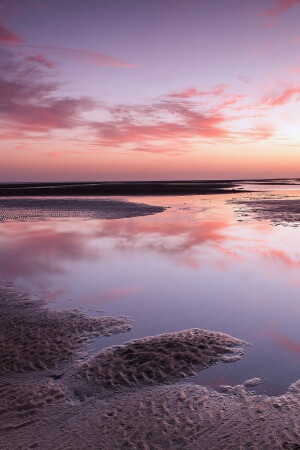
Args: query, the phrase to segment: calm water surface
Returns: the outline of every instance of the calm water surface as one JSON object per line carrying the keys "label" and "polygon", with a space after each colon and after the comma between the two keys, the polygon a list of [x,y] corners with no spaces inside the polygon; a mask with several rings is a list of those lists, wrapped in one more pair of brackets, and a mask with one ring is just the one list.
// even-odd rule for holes
{"label": "calm water surface", "polygon": [[193,381],[215,387],[221,384],[236,384],[253,377],[260,377],[264,381],[255,391],[276,394],[283,393],[289,385],[300,378],[300,276],[300,228],[286,224],[274,226],[270,221],[258,221],[240,206],[231,202],[235,199],[252,199],[287,196],[300,199],[300,191],[269,192],[234,195],[136,198],[128,200],[169,207],[165,212],[150,216],[113,220],[52,220],[40,222],[12,222],[0,223],[0,277],[11,280],[21,289],[45,298],[55,308],[80,307],[92,314],[100,314],[100,309],[111,315],[125,314],[133,318],[133,329],[130,333],[99,339],[92,347],[98,350],[106,346],[121,343],[133,338],[196,327],[224,332],[251,342],[253,347],[246,347],[243,360],[232,364],[221,364],[199,373]]}

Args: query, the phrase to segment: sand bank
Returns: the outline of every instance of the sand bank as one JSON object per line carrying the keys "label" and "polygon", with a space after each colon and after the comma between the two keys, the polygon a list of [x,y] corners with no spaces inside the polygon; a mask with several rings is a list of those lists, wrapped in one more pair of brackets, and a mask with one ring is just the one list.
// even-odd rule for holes
{"label": "sand bank", "polygon": [[40,448],[44,450],[91,449],[208,449],[300,449],[300,381],[293,384],[284,395],[277,397],[261,396],[250,390],[261,380],[252,378],[237,386],[223,386],[223,392],[177,380],[196,370],[204,369],[218,362],[232,362],[241,357],[243,341],[224,334],[197,329],[159,335],[136,340],[106,349],[86,361],[80,359],[85,343],[94,337],[127,331],[131,321],[126,317],[88,317],[78,311],[50,311],[39,301],[33,300],[9,286],[2,284],[0,288],[0,348],[1,364],[0,387],[0,450]]}
{"label": "sand bank", "polygon": [[199,371],[219,362],[232,362],[241,358],[244,350],[235,347],[247,343],[224,334],[200,329],[191,329],[179,332],[167,333],[130,341],[122,345],[111,347],[100,352],[81,367],[79,372],[81,376],[93,383],[109,388],[124,385],[130,386],[135,384],[160,383],[173,381],[178,378],[184,378],[195,374]]}
{"label": "sand bank", "polygon": [[235,200],[233,203],[239,206],[238,215],[244,219],[249,215],[257,220],[267,220],[276,225],[287,225],[300,226],[300,198],[270,198],[262,199]]}
{"label": "sand bank", "polygon": [[52,219],[66,219],[71,217],[86,219],[115,219],[149,215],[161,212],[166,208],[127,201],[113,200],[109,200],[98,198],[93,199],[87,198],[21,198],[15,197],[13,198],[0,198],[0,222],[19,221],[40,221]]}

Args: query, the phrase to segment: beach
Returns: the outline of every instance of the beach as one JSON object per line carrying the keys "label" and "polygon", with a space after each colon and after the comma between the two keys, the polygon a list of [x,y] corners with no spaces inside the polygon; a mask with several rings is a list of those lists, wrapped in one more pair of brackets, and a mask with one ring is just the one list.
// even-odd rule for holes
{"label": "beach", "polygon": [[[290,368],[281,363],[291,354],[298,354],[297,342],[279,333],[274,325],[266,329],[263,335],[257,325],[257,306],[252,320],[251,300],[247,302],[245,313],[239,304],[226,299],[228,318],[224,309],[221,318],[222,302],[209,281],[210,289],[198,304],[186,298],[194,318],[179,308],[179,298],[164,311],[166,300],[162,298],[153,311],[164,319],[162,323],[152,315],[152,307],[141,285],[118,288],[122,271],[131,265],[128,252],[141,253],[143,262],[151,252],[178,264],[178,269],[201,275],[200,255],[216,259],[219,269],[224,270],[218,261],[221,255],[228,265],[236,258],[240,266],[242,259],[233,253],[232,240],[235,235],[237,252],[246,244],[244,257],[249,258],[249,241],[242,236],[246,231],[256,241],[266,226],[271,246],[283,229],[293,237],[298,231],[298,192],[249,193],[247,188],[244,192],[186,197],[139,198],[136,202],[129,197],[5,197],[1,199],[1,233],[4,239],[0,244],[2,252],[1,273],[7,278],[0,283],[0,357],[0,392],[1,398],[0,421],[0,448],[4,450],[34,448],[47,449],[183,449],[281,449],[298,449],[300,440],[300,382],[297,378],[297,360],[288,359]],[[102,260],[111,275],[112,289],[91,295],[96,279],[87,286],[88,275]],[[67,302],[67,293],[63,290],[60,279],[70,265],[69,256],[73,265],[78,260],[80,273],[71,277],[83,306],[77,306],[76,300]],[[25,292],[25,279],[47,286],[39,295]],[[282,261],[285,252],[279,249],[271,253],[269,248],[268,256]],[[122,270],[118,259],[110,265],[108,256],[117,253],[125,265]],[[268,358],[278,358],[278,365],[268,365]],[[108,275],[96,275],[101,286]],[[231,255],[226,249],[226,241],[230,238]],[[270,316],[270,305],[260,312]],[[158,293],[166,293],[164,285],[158,286]],[[141,263],[134,264],[134,279]],[[166,285],[174,295],[178,287],[173,291],[169,280]],[[277,347],[266,347],[269,338]],[[200,292],[204,287],[204,278],[201,286],[192,289]],[[247,320],[254,329],[247,332]],[[260,249],[260,259],[268,247]],[[89,269],[83,269],[85,261],[89,261]],[[12,251],[20,256],[11,260]],[[153,270],[152,281],[159,279]],[[110,241],[114,245],[103,252]],[[291,267],[293,260],[291,255],[287,267]],[[81,294],[80,284],[86,286]],[[274,380],[281,380],[276,388]],[[117,263],[120,271],[113,270]]]}
{"label": "beach", "polygon": [[120,448],[145,449],[185,448],[222,449],[249,448],[253,449],[270,448],[297,449],[300,435],[299,415],[300,411],[300,380],[290,386],[286,393],[277,397],[260,396],[255,393],[255,385],[260,383],[260,379],[247,380],[241,385],[221,387],[222,392],[182,381],[195,370],[203,370],[216,363],[233,363],[243,357],[241,346],[250,344],[224,334],[197,329],[146,338],[129,342],[122,346],[111,347],[84,361],[80,357],[87,342],[93,338],[128,331],[130,324],[129,317],[105,317],[92,319],[77,311],[50,311],[42,304],[17,291],[10,285],[0,284],[1,307],[1,359],[0,376],[1,414],[0,423],[1,429],[0,448],[81,449],[85,448],[106,449]]}

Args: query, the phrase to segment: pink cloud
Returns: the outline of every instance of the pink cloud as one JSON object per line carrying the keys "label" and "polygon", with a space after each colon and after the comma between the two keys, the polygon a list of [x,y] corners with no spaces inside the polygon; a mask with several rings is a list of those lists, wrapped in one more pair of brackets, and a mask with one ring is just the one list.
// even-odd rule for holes
{"label": "pink cloud", "polygon": [[[221,114],[206,114],[199,111],[192,105],[181,101],[177,102],[175,101],[166,101],[150,105],[145,107],[137,105],[135,108],[122,106],[122,113],[120,116],[120,108],[110,109],[113,116],[112,120],[104,122],[94,122],[91,126],[98,135],[98,143],[104,146],[121,146],[128,143],[133,144],[137,147],[147,148],[152,147],[158,141],[163,141],[165,145],[170,145],[185,141],[191,138],[206,138],[210,139],[223,138],[227,138],[229,133],[224,126],[226,120]],[[152,123],[147,123],[150,117]],[[163,117],[168,117],[168,119],[163,120]],[[154,146],[159,148],[158,143]]]}
{"label": "pink cloud", "polygon": [[0,22],[0,44],[10,45],[13,44],[17,44],[21,42],[22,41],[20,37],[15,33],[7,28],[4,24]]}
{"label": "pink cloud", "polygon": [[175,98],[180,98],[184,99],[193,97],[202,96],[208,95],[208,92],[198,91],[195,87],[191,87],[182,91],[170,93],[168,96],[168,97]]}
{"label": "pink cloud", "polygon": [[26,57],[25,59],[30,62],[33,62],[39,64],[48,68],[54,68],[55,66],[55,64],[47,59],[41,54],[34,54],[36,55],[31,55]]}
{"label": "pink cloud", "polygon": [[257,140],[262,141],[260,140],[265,140],[271,138],[274,134],[275,130],[273,126],[267,123],[260,123],[253,128],[248,131],[244,133],[244,136],[248,138],[256,141]]}
{"label": "pink cloud", "polygon": [[294,100],[299,101],[300,99],[300,85],[295,85],[289,84],[291,85],[286,85],[282,87],[279,91],[274,92],[263,97],[262,101],[262,105],[266,104],[272,106],[278,106],[283,105],[289,102],[294,98]]}
{"label": "pink cloud", "polygon": [[27,45],[22,45],[22,48],[27,48],[38,49],[55,53],[60,56],[73,59],[77,61],[99,66],[109,67],[114,68],[136,68],[141,66],[133,64],[111,56],[106,55],[96,52],[88,50],[75,49],[45,46]]}
{"label": "pink cloud", "polygon": [[0,84],[0,95],[5,103],[5,107],[0,111],[0,117],[7,122],[10,129],[18,128],[19,131],[32,132],[45,132],[54,129],[66,129],[75,127],[83,123],[81,116],[82,112],[90,110],[94,107],[94,102],[88,98],[84,97],[77,99],[67,97],[63,98],[50,97],[46,95],[48,91],[51,91],[53,87],[46,84],[29,85],[16,82],[10,82],[2,81]]}
{"label": "pink cloud", "polygon": [[40,70],[40,66],[48,66],[47,61],[42,58],[38,58],[39,63],[36,67],[36,58],[30,58],[20,59],[20,55],[9,51],[5,49],[1,49],[1,56],[4,61],[1,66],[0,91],[0,95],[3,107],[1,109],[0,114],[2,134],[9,136],[13,139],[24,136],[29,133],[34,132],[40,132],[44,133],[56,129],[72,129],[85,123],[82,117],[82,112],[89,111],[95,107],[95,102],[86,97],[77,98],[65,97],[59,97],[55,95],[58,87],[57,83],[48,81],[44,72]]}
{"label": "pink cloud", "polygon": [[[236,105],[238,105],[239,102],[243,100],[247,97],[245,94],[226,94],[221,97],[221,102],[216,108],[215,107],[216,111],[220,111],[225,108],[232,107]],[[241,109],[242,107],[243,106],[238,106],[234,109]]]}
{"label": "pink cloud", "polygon": [[60,99],[52,99],[42,106],[25,104],[27,105],[22,105],[12,104],[10,110],[6,110],[6,118],[13,122],[14,124],[19,126],[23,131],[36,132],[46,132],[55,129],[70,129],[86,123],[81,118],[81,112],[92,110],[93,102],[88,98],[73,99],[67,97]]}
{"label": "pink cloud", "polygon": [[182,91],[174,92],[169,94],[168,97],[186,99],[194,97],[210,96],[208,95],[218,96],[223,95],[227,88],[227,84],[221,84],[215,86],[211,89],[207,91],[200,91],[196,88],[194,87],[190,87]]}
{"label": "pink cloud", "polygon": [[264,12],[264,15],[273,17],[281,15],[283,13],[289,9],[293,6],[299,3],[300,3],[300,0],[273,0],[273,6],[269,9]]}

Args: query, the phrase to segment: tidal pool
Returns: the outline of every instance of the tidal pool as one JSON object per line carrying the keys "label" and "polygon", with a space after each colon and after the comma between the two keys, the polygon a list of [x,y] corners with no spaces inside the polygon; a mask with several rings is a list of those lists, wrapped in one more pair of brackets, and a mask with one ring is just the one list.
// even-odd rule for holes
{"label": "tidal pool", "polygon": [[[219,384],[236,385],[250,378],[259,377],[263,383],[255,387],[255,391],[272,395],[282,394],[294,382],[300,378],[300,333],[299,329],[300,309],[299,291],[300,285],[300,228],[294,213],[292,221],[284,214],[278,218],[278,202],[290,200],[297,205],[300,200],[300,190],[285,190],[278,187],[272,191],[268,189],[264,192],[195,196],[126,198],[126,200],[167,208],[156,214],[118,219],[109,219],[60,216],[41,221],[39,211],[31,215],[35,220],[25,220],[17,215],[0,222],[0,278],[13,281],[18,288],[47,300],[51,309],[81,308],[93,315],[128,315],[134,320],[131,332],[96,340],[89,348],[94,351],[137,338],[193,328],[199,328],[226,333],[252,343],[242,360],[231,364],[220,364],[201,372],[191,380],[197,383],[218,388]],[[264,211],[272,200],[276,201],[276,220],[272,220],[272,214],[258,214],[261,201]]]}

